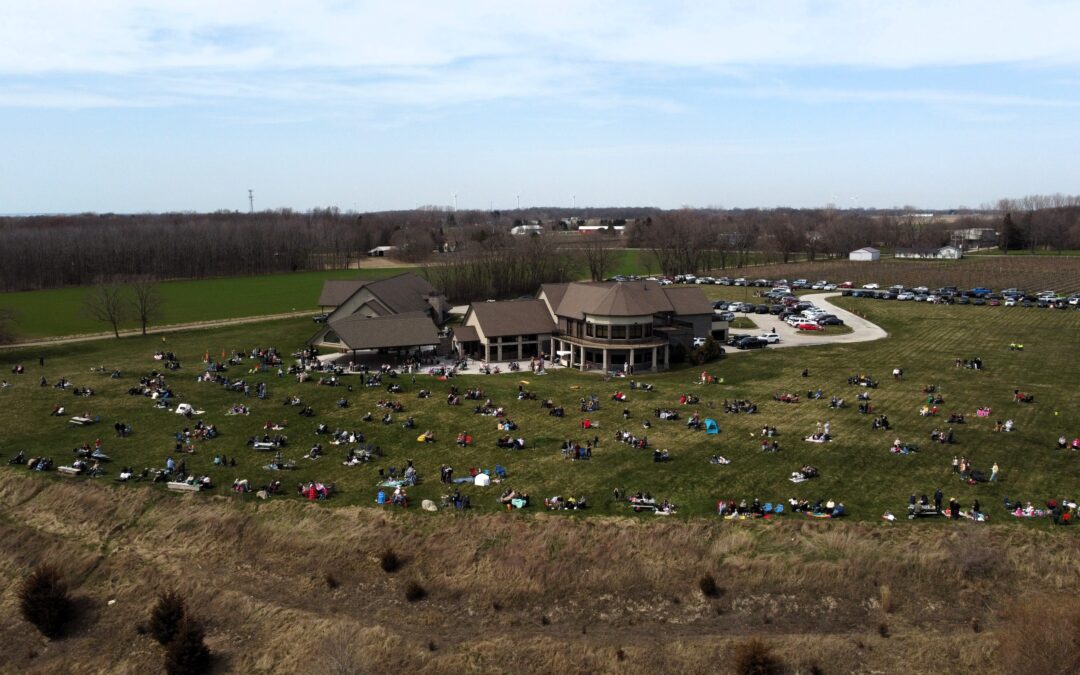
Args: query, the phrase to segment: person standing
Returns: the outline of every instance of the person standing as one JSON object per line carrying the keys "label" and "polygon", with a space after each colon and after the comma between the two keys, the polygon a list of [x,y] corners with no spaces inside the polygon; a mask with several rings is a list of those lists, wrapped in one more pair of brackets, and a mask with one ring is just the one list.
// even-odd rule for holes
{"label": "person standing", "polygon": [[934,496],[935,509],[940,513],[943,499],[943,495],[940,488],[935,491]]}
{"label": "person standing", "polygon": [[45,362],[44,356],[39,356],[39,366],[44,368]]}
{"label": "person standing", "polygon": [[990,482],[995,482],[999,472],[999,465],[995,462],[992,467],[991,471],[991,475],[989,479]]}
{"label": "person standing", "polygon": [[957,520],[959,517],[959,505],[955,498],[950,499],[949,505],[950,515],[951,520]]}

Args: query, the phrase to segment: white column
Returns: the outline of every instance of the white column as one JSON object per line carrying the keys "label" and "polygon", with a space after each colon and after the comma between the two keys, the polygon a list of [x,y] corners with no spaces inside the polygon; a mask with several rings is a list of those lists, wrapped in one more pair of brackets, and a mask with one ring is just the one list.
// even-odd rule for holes
{"label": "white column", "polygon": [[657,347],[654,346],[652,349],[652,357],[651,370],[656,373],[657,370],[657,362],[658,352]]}
{"label": "white column", "polygon": [[629,351],[629,357],[628,364],[632,372],[636,370],[635,361],[635,349],[631,348]]}
{"label": "white column", "polygon": [[602,359],[602,363],[603,371],[606,375],[609,369],[608,362],[608,352],[607,348],[604,348],[602,354],[603,354]]}

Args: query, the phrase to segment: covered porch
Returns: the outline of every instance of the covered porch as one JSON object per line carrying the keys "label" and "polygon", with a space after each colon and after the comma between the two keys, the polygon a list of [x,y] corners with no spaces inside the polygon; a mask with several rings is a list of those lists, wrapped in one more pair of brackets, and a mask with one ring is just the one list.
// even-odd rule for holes
{"label": "covered porch", "polygon": [[667,341],[653,340],[617,345],[601,342],[560,336],[552,338],[552,352],[562,365],[583,371],[592,370],[599,370],[605,373],[612,372],[653,372],[670,367],[670,346]]}

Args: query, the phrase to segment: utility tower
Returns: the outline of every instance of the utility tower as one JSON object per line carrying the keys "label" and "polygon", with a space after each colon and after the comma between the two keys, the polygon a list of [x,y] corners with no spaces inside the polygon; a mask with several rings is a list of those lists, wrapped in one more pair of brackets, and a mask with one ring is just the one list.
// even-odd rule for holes
{"label": "utility tower", "polygon": [[253,191],[254,190],[250,189],[248,190],[249,196],[249,213],[253,214]]}

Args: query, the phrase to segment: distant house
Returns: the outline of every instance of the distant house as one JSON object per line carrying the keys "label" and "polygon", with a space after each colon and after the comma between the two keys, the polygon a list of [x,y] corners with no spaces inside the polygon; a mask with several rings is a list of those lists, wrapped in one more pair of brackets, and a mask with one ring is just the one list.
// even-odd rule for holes
{"label": "distant house", "polygon": [[317,304],[330,311],[326,323],[308,342],[313,345],[344,351],[415,348],[439,344],[438,327],[445,319],[449,306],[444,295],[440,293],[424,279],[413,273],[405,273],[384,279],[329,280],[325,282]]}
{"label": "distant house", "polygon": [[625,230],[625,225],[594,225],[588,224],[586,225],[582,225],[577,228],[577,231],[584,234],[595,233],[601,233],[610,232],[618,234],[622,234]]}
{"label": "distant house", "polygon": [[849,252],[849,261],[876,261],[880,260],[880,250],[870,247],[865,247]]}
{"label": "distant house", "polygon": [[534,224],[524,224],[520,225],[517,225],[511,228],[510,233],[513,235],[521,236],[533,234],[539,234],[543,233],[544,229],[542,225]]}
{"label": "distant house", "polygon": [[397,246],[392,246],[386,245],[384,246],[378,246],[368,251],[369,257],[383,257],[388,254],[397,249]]}
{"label": "distant house", "polygon": [[541,354],[552,354],[565,365],[582,369],[626,370],[627,366],[655,371],[670,366],[671,348],[678,345],[691,349],[693,338],[712,334],[724,339],[727,329],[726,322],[714,323],[712,306],[699,287],[663,287],[655,281],[546,284],[541,287],[537,299],[475,303],[471,305],[461,328],[455,331],[454,343],[461,354],[489,360],[522,359]]}
{"label": "distant house", "polygon": [[950,246],[938,247],[901,249],[897,249],[894,254],[894,258],[907,259],[959,259],[963,257],[962,249],[956,246],[948,245]]}

